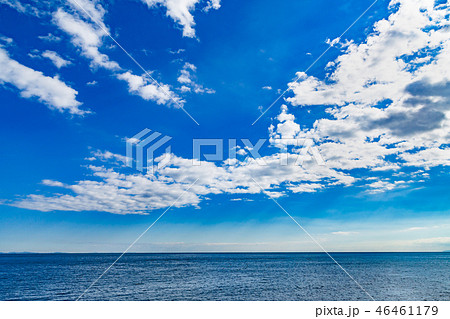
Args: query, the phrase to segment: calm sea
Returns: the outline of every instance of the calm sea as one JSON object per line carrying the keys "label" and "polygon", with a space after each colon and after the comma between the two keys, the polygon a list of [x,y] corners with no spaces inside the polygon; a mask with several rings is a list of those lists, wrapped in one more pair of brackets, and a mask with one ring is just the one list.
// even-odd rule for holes
{"label": "calm sea", "polygon": [[[207,253],[203,254],[127,254],[84,295],[83,300],[368,300],[367,296],[327,255],[320,253]],[[332,253],[333,257],[377,300],[450,300],[450,253]],[[119,254],[0,254],[0,300],[74,300],[117,258]]]}

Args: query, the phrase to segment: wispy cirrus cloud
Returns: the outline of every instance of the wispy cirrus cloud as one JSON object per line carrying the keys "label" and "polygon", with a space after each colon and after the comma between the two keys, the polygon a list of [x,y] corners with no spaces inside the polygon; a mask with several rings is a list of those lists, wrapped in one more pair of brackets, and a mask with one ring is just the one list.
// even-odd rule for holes
{"label": "wispy cirrus cloud", "polygon": [[24,3],[18,0],[0,0],[0,4],[3,4],[8,6],[13,9],[17,10],[19,12],[32,15],[39,16],[41,11],[37,9],[34,5],[34,3]]}

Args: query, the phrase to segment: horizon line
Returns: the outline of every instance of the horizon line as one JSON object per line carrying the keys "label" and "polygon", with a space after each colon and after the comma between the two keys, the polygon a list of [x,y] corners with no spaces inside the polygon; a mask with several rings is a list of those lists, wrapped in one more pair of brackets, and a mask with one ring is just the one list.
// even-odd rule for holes
{"label": "horizon line", "polygon": [[[195,251],[191,252],[187,251],[182,251],[178,252],[129,252],[126,254],[261,254],[266,253],[283,254],[306,254],[310,253],[319,254],[323,254],[323,251]],[[332,251],[329,253],[340,253],[338,254],[347,253],[450,253],[450,250],[439,250],[434,251]],[[0,252],[1,255],[14,254],[119,254],[123,252],[29,252],[25,251],[23,252]]]}

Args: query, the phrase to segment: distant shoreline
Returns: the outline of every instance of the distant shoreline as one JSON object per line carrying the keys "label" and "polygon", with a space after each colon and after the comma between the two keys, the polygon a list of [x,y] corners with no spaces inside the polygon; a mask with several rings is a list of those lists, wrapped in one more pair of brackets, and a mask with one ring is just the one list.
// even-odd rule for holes
{"label": "distant shoreline", "polygon": [[[167,254],[323,254],[323,252],[317,252],[131,252],[125,254],[127,255],[134,255]],[[114,254],[120,254],[123,252],[0,252],[0,255],[56,255],[60,254],[75,255],[84,254],[82,255],[91,254],[103,255]],[[328,252],[331,254],[408,254],[415,253],[419,254],[438,253],[450,253],[449,249],[444,251],[411,251],[387,252],[383,251],[365,252]]]}

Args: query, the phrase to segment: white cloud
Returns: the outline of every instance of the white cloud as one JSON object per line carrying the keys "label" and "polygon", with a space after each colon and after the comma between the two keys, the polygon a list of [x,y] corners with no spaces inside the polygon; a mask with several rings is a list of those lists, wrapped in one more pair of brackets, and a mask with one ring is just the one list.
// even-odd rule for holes
{"label": "white cloud", "polygon": [[[250,176],[254,176],[258,183],[263,187],[274,197],[284,196],[279,190],[279,184],[291,181],[297,183],[302,180],[318,180],[330,178],[325,170],[313,172],[293,166],[281,167],[275,165],[278,159],[273,158],[268,168],[260,166],[253,162],[240,166],[217,166],[213,163],[205,163],[200,166],[192,166],[192,160],[173,156],[171,165],[159,170],[157,175],[129,174],[119,173],[113,170],[93,165],[89,166],[93,176],[100,179],[100,181],[88,180],[80,181],[73,185],[64,185],[64,188],[70,193],[61,195],[57,193],[53,196],[31,195],[24,199],[11,203],[12,206],[43,211],[61,210],[80,211],[102,211],[119,214],[132,214],[147,213],[152,210],[170,206],[187,187],[198,178],[199,180],[175,206],[179,207],[189,205],[198,206],[205,195],[226,193],[231,194],[254,194],[262,192],[260,187],[254,183]],[[46,182],[46,185],[62,187],[58,181]],[[107,160],[106,156],[100,155],[101,160]],[[116,157],[111,154],[110,159]]]}
{"label": "white cloud", "polygon": [[[127,175],[121,174],[99,167],[90,166],[94,176],[102,179],[102,181],[82,181],[74,185],[62,186],[54,183],[54,186],[62,187],[74,193],[74,195],[58,195],[54,197],[46,197],[39,195],[31,195],[25,200],[14,204],[14,206],[30,209],[45,211],[59,210],[80,211],[104,211],[119,214],[141,214],[156,209],[167,207],[172,204],[189,185],[184,183],[173,184],[169,184],[155,178],[148,178],[143,175]],[[174,206],[179,207],[196,204],[200,201],[197,195],[191,192],[187,192]]]}
{"label": "white cloud", "polygon": [[288,109],[286,105],[281,105],[281,113],[277,117],[278,124],[274,127],[270,127],[269,129],[271,133],[271,139],[284,139],[288,140],[297,138],[300,132],[300,125],[295,122],[295,116],[288,113]]}
{"label": "white cloud", "polygon": [[45,36],[38,36],[39,39],[50,42],[57,42],[61,41],[61,38],[52,34],[53,33],[49,33]]}
{"label": "white cloud", "polygon": [[369,188],[368,192],[374,194],[392,190],[401,186],[403,186],[407,182],[403,181],[396,181],[392,182],[388,181],[378,181],[371,183],[367,184],[367,188],[368,186]]}
{"label": "white cloud", "polygon": [[[423,77],[422,72],[411,73],[404,58],[421,52],[426,53],[441,46],[448,41],[448,30],[444,27],[449,23],[445,18],[446,10],[439,10],[433,7],[434,1],[429,0],[395,1],[390,2],[391,9],[398,3],[400,8],[387,19],[380,20],[375,24],[373,33],[361,44],[353,43],[347,47],[345,53],[340,56],[332,63],[335,67],[334,72],[329,76],[328,83],[299,72],[302,81],[293,88],[296,96],[289,100],[295,105],[344,105],[352,102],[368,104],[372,105],[385,99],[399,100],[404,94],[404,88],[416,78]],[[433,32],[424,29],[432,25],[445,28]]]}
{"label": "white cloud", "polygon": [[439,165],[449,165],[450,155],[450,148],[439,148],[435,147],[419,151],[415,153],[406,152],[400,155],[400,159],[401,158],[406,161],[405,165],[412,166],[417,166],[421,167],[428,168]]}
{"label": "white cloud", "polygon": [[293,186],[289,186],[287,187],[291,192],[296,193],[312,193],[316,192],[321,189],[325,188],[325,185],[316,183],[302,183],[299,185]]}
{"label": "white cloud", "polygon": [[263,86],[262,89],[265,90],[272,90],[272,87],[270,86]]}
{"label": "white cloud", "polygon": [[421,230],[425,230],[429,228],[430,227],[412,227],[402,230],[402,232],[417,231]]}
{"label": "white cloud", "polygon": [[[120,68],[117,62],[111,61],[107,55],[100,52],[99,49],[102,45],[102,40],[105,35],[104,31],[93,24],[83,21],[81,17],[68,13],[61,9],[58,9],[54,14],[54,20],[59,28],[69,34],[72,38],[71,40],[73,44],[81,49],[82,55],[89,59],[92,67],[100,67],[111,70],[119,70]],[[101,14],[97,12],[96,16],[100,16]],[[106,29],[106,25],[102,27]]]}
{"label": "white cloud", "polygon": [[[343,105],[354,102],[372,105],[385,99],[400,100],[404,95],[404,88],[416,79],[422,78],[427,75],[424,71],[431,71],[427,66],[423,66],[423,71],[411,73],[408,67],[412,67],[415,62],[409,63],[404,61],[405,57],[421,53],[430,54],[431,50],[448,45],[448,21],[445,17],[446,10],[439,10],[433,7],[434,1],[429,0],[423,1],[415,0],[411,1],[391,1],[391,8],[397,3],[401,4],[399,9],[388,18],[377,22],[374,28],[374,32],[361,44],[352,43],[333,63],[336,67],[329,77],[329,84],[300,72],[301,82],[293,86],[296,97],[289,99],[294,105]],[[424,29],[430,26],[434,26],[442,28],[435,31],[428,31]],[[442,77],[448,75],[447,71],[437,73]]]}
{"label": "white cloud", "polygon": [[184,85],[183,85],[178,89],[183,93],[191,92],[191,88]]}
{"label": "white cloud", "polygon": [[[226,160],[222,162],[201,162],[172,155],[171,159],[168,165],[162,168],[156,169],[157,164],[162,160],[163,155],[155,159],[155,175],[144,175],[140,173],[119,173],[124,167],[125,157],[107,151],[103,152],[96,151],[91,158],[86,159],[93,164],[99,161],[104,165],[114,165],[114,169],[93,165],[88,166],[96,180],[84,180],[71,185],[64,186],[69,194],[57,194],[48,197],[40,195],[31,195],[24,199],[10,204],[19,207],[44,211],[59,210],[99,210],[118,214],[139,213],[146,213],[152,210],[169,206],[184,190],[191,183],[198,179],[197,183],[190,189],[186,197],[180,202],[181,206],[192,205],[196,206],[209,195],[218,194],[254,194],[261,193],[261,187],[271,196],[276,198],[284,195],[288,192],[298,193],[313,192],[324,188],[327,183],[346,186],[354,183],[354,179],[346,174],[327,167],[317,165],[310,156],[306,155],[302,165],[294,165],[298,155],[292,153],[282,154],[278,153],[266,156],[261,159],[265,164],[249,157],[239,160]],[[281,164],[285,155],[288,159],[288,165]],[[253,182],[252,176],[258,183]]]}
{"label": "white cloud", "polygon": [[[76,48],[80,50],[81,55],[90,61],[90,65],[92,69],[102,68],[111,71],[115,77],[128,83],[129,92],[145,99],[154,101],[158,104],[164,104],[182,106],[183,101],[172,91],[168,85],[163,83],[157,84],[147,76],[139,76],[132,74],[132,72],[121,68],[118,62],[110,59],[110,57],[101,50],[104,44],[104,39],[108,37],[109,28],[104,22],[104,18],[106,11],[100,1],[80,0],[69,0],[67,4],[62,4],[55,12],[53,7],[50,3],[44,2],[33,1],[33,5],[39,6],[40,10],[30,5],[22,5],[18,0],[7,4],[13,7],[20,12],[32,14],[33,11],[40,15],[52,13],[52,19],[55,25],[62,31],[69,35],[72,43]],[[48,58],[59,68],[69,65],[70,61],[65,60],[55,52],[46,50],[42,56]],[[58,41],[61,39],[50,33],[45,36],[39,36],[40,39],[48,41]],[[135,86],[136,81],[140,81],[143,84],[138,87]],[[198,87],[198,91],[202,91],[202,87]]]}
{"label": "white cloud", "polygon": [[65,67],[72,64],[73,63],[63,58],[57,53],[53,51],[45,50],[42,54],[43,57],[50,59],[55,66],[59,69],[62,67]]}
{"label": "white cloud", "polygon": [[39,10],[29,3],[25,4],[22,3],[18,0],[0,0],[0,4],[4,4],[9,6],[11,8],[16,10],[21,13],[24,13],[36,16],[39,16],[40,14]]}
{"label": "white cloud", "polygon": [[426,238],[414,240],[413,242],[417,244],[446,244],[450,243],[450,237],[435,237],[431,238]]}
{"label": "white cloud", "polygon": [[56,187],[62,187],[66,186],[62,183],[58,181],[51,180],[45,179],[46,180],[42,180],[42,184],[47,186]]}
{"label": "white cloud", "polygon": [[180,49],[176,50],[169,50],[170,55],[171,54],[175,54],[174,55],[180,54],[186,51],[184,50],[186,49]]}
{"label": "white cloud", "polygon": [[[119,154],[115,154],[109,151],[104,151],[96,150],[92,152],[92,157],[88,158],[86,158],[86,160],[91,161],[99,160],[105,162],[111,162],[111,161],[122,165],[126,163],[126,161],[127,157]],[[131,140],[133,139],[129,139],[127,140]]]}
{"label": "white cloud", "polygon": [[[89,166],[93,176],[101,181],[85,180],[65,187],[69,193],[63,195],[57,194],[53,196],[31,195],[23,200],[12,203],[13,206],[46,211],[57,210],[97,210],[119,214],[138,213],[146,213],[151,210],[166,207],[181,194],[188,185],[197,179],[199,180],[189,191],[187,196],[180,202],[181,206],[192,205],[196,206],[209,195],[218,194],[261,194],[261,187],[274,198],[284,196],[288,193],[307,193],[319,191],[329,185],[339,185],[348,186],[354,183],[355,179],[347,174],[330,167],[318,165],[310,153],[300,155],[296,147],[289,152],[267,155],[256,160],[249,156],[226,160],[222,162],[202,162],[173,155],[167,166],[157,169],[157,164],[163,159],[163,155],[155,159],[155,175],[144,175],[140,173],[120,173],[124,166],[124,157],[110,152],[94,152],[92,157],[87,159],[93,164],[97,161],[116,168],[107,168],[96,165]],[[143,85],[140,78],[129,77],[134,90],[139,90]],[[292,119],[285,108],[278,118],[284,124]],[[295,164],[300,156],[302,160],[302,165]],[[237,152],[244,151],[244,155],[249,155],[240,147]],[[245,149],[252,150],[251,146]]]}
{"label": "white cloud", "polygon": [[180,71],[180,74],[176,81],[183,85],[179,88],[181,92],[190,92],[201,93],[213,94],[216,92],[212,89],[206,88],[199,84],[195,82],[195,73],[197,69],[196,66],[190,63],[186,62]]}
{"label": "white cloud", "polygon": [[108,29],[106,25],[104,24],[103,19],[106,11],[102,5],[100,0],[68,0],[73,9],[79,12],[84,16],[88,16],[100,24],[103,29]]}
{"label": "white cloud", "polygon": [[[141,0],[146,3],[150,9],[159,5],[166,7],[167,10],[166,15],[173,19],[173,20],[183,27],[183,37],[195,37],[195,29],[194,31],[195,22],[192,13],[194,11],[197,4],[200,3],[200,0]],[[216,10],[220,8],[220,0],[212,0],[207,2],[207,3],[203,10],[206,12],[212,9],[216,9]]]}
{"label": "white cloud", "polygon": [[20,12],[25,12],[26,9],[25,8],[18,0],[0,0],[1,5],[2,4],[5,4],[16,10]]}
{"label": "white cloud", "polygon": [[76,100],[77,91],[69,87],[57,77],[53,77],[45,76],[42,72],[31,69],[10,58],[8,54],[4,49],[0,48],[0,84],[10,83],[20,91],[20,95],[25,98],[36,98],[40,101],[48,105],[51,109],[55,109],[61,112],[66,111],[72,114],[81,115],[88,113],[78,108],[82,104]]}
{"label": "white cloud", "polygon": [[[192,165],[193,160],[173,156],[170,165],[158,170],[156,176],[146,176],[139,174],[124,174],[109,168],[90,166],[96,181],[86,180],[65,187],[69,193],[64,195],[56,194],[52,196],[33,195],[11,204],[20,207],[42,210],[98,210],[121,214],[132,213],[145,213],[151,210],[168,206],[198,177],[198,181],[178,205],[198,205],[206,196],[214,194],[254,194],[262,192],[260,187],[252,181],[251,176],[272,196],[279,197],[290,193],[313,192],[337,185],[348,186],[357,183],[367,188],[367,193],[377,193],[406,186],[409,178],[417,178],[416,173],[392,174],[391,178],[380,179],[373,176],[384,170],[399,170],[410,165],[425,168],[450,164],[448,149],[449,116],[447,90],[450,79],[450,32],[447,11],[436,8],[432,0],[403,0],[389,18],[376,23],[374,32],[364,41],[358,44],[348,41],[341,47],[343,52],[328,68],[334,68],[327,79],[322,80],[303,74],[301,82],[294,86],[294,97],[287,100],[293,105],[330,105],[326,117],[318,120],[309,128],[300,126],[285,105],[269,130],[271,146],[282,147],[276,143],[276,139],[313,139],[326,162],[325,166],[317,165],[310,154],[304,154],[303,166],[279,164],[286,155],[290,164],[298,158],[298,150],[291,144],[292,150],[288,154],[279,153],[263,156],[264,166],[251,158],[227,160],[221,163],[203,162],[201,166]],[[127,72],[117,75],[127,82],[131,92],[157,100],[163,99],[145,78]],[[194,65],[186,64],[180,73],[179,81],[186,88],[192,88]],[[354,177],[353,173],[356,168],[372,176]],[[116,157],[96,155],[103,161]],[[431,110],[444,115],[437,117]],[[429,55],[432,59],[417,59]],[[392,1],[392,11],[397,1]]]}
{"label": "white cloud", "polygon": [[346,231],[335,231],[337,232],[332,232],[333,235],[338,235],[347,236],[355,234],[358,234],[358,232]]}
{"label": "white cloud", "polygon": [[[450,123],[450,33],[448,11],[448,4],[436,5],[434,0],[395,0],[390,3],[391,16],[375,23],[373,32],[361,44],[345,40],[343,45],[337,45],[341,39],[333,40],[343,53],[327,65],[328,74],[324,80],[299,72],[300,83],[292,83],[294,96],[287,99],[293,106],[329,105],[326,117],[315,121],[310,129],[305,128],[296,135],[313,137],[321,153],[325,158],[329,167],[347,170],[366,169],[372,172],[400,169],[407,166],[427,168],[442,165],[450,165],[450,150],[447,145],[449,136]],[[392,189],[402,185],[402,180],[383,180],[368,185],[371,193]],[[287,119],[285,125],[280,124],[273,132],[288,135],[295,134],[298,128],[292,124],[292,119]]]}
{"label": "white cloud", "polygon": [[208,4],[203,8],[203,11],[207,12],[212,9],[218,10],[221,6],[220,1],[222,0],[210,0],[206,3]]}
{"label": "white cloud", "polygon": [[0,35],[0,40],[4,42],[6,45],[10,45],[14,42],[13,39],[5,36]]}
{"label": "white cloud", "polygon": [[100,67],[114,72],[114,76],[119,79],[127,82],[129,92],[139,96],[146,100],[151,100],[159,104],[174,105],[179,108],[184,102],[172,91],[168,85],[163,83],[157,84],[146,75],[139,76],[134,74],[130,71],[124,71],[117,62],[112,60],[105,54],[100,52],[100,49],[103,45],[103,38],[107,36],[104,31],[109,29],[107,25],[103,22],[103,18],[106,13],[105,9],[98,3],[85,0],[78,2],[101,27],[90,21],[83,18],[83,12],[75,2],[71,1],[73,8],[73,12],[69,13],[60,8],[54,13],[54,20],[57,26],[71,36],[71,40],[74,45],[81,49],[81,54],[91,61],[91,67],[96,68]]}
{"label": "white cloud", "polygon": [[133,75],[130,71],[117,75],[117,78],[126,81],[128,84],[129,92],[130,92],[139,96],[146,100],[150,100],[154,101],[158,104],[170,104],[175,107],[179,107],[184,104],[184,101],[178,97],[171,91],[169,86],[165,84],[158,85],[145,74],[141,76]]}
{"label": "white cloud", "polygon": [[184,84],[190,84],[192,83],[191,76],[188,70],[184,68],[179,72],[181,73],[177,80],[178,80],[179,83]]}

